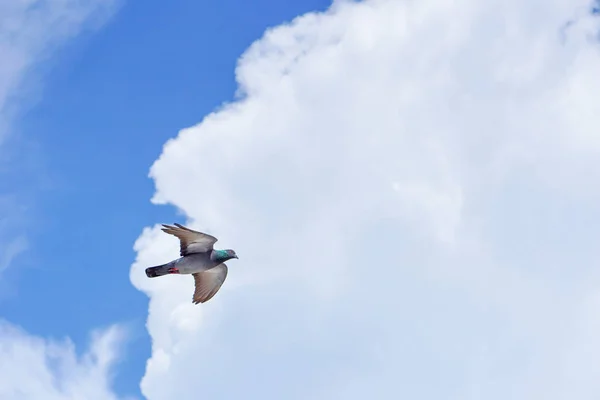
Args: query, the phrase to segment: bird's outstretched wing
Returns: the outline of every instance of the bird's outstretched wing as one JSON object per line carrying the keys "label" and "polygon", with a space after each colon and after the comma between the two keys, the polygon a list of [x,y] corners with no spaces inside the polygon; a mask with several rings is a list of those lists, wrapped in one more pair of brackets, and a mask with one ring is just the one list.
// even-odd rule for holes
{"label": "bird's outstretched wing", "polygon": [[193,230],[176,223],[172,226],[163,224],[162,231],[175,236],[179,238],[180,242],[180,255],[185,256],[194,253],[200,253],[210,251],[213,249],[213,245],[218,239],[210,235]]}
{"label": "bird's outstretched wing", "polygon": [[226,278],[228,270],[226,264],[222,263],[214,267],[205,271],[192,274],[195,281],[195,289],[192,302],[193,301],[194,304],[203,303],[211,299],[219,290]]}

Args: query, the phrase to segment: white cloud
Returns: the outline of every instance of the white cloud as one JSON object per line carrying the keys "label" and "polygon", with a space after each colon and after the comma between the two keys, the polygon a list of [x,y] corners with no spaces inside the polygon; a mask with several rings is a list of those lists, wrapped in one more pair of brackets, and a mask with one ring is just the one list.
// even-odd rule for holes
{"label": "white cloud", "polygon": [[[584,15],[588,2],[567,0],[541,1],[419,1],[374,0],[361,2],[338,2],[325,14],[309,14],[269,31],[242,56],[236,73],[241,96],[168,142],[151,171],[157,187],[153,202],[173,204],[190,218],[190,225],[219,236],[219,246],[235,248],[241,259],[230,263],[230,274],[221,291],[206,305],[192,306],[193,278],[177,276],[148,280],[142,269],[176,258],[178,243],[155,227],[146,229],[135,246],[138,256],[130,274],[133,284],[150,296],[148,329],[154,343],[141,388],[149,400],[211,398],[360,399],[364,398],[465,399],[594,399],[600,395],[597,356],[600,319],[595,311],[600,287],[598,237],[599,232],[600,114],[600,46],[588,38],[600,28],[597,20]],[[562,39],[560,28],[575,18]]]}
{"label": "white cloud", "polygon": [[73,343],[68,339],[58,341],[45,339],[31,335],[4,321],[0,321],[0,375],[4,377],[0,380],[0,398],[8,400],[36,400],[40,399],[53,400],[101,400],[118,399],[110,390],[111,369],[118,360],[118,346],[122,343],[125,333],[121,327],[114,325],[102,331],[93,332],[89,350],[80,356],[76,353]]}

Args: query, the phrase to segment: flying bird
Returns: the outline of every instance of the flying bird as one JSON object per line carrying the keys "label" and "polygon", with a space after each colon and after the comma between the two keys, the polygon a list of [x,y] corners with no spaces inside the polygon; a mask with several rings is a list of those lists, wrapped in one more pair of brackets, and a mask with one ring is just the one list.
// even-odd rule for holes
{"label": "flying bird", "polygon": [[174,226],[163,224],[162,231],[177,237],[180,242],[180,258],[159,266],[150,267],[145,270],[147,277],[152,278],[172,274],[191,274],[195,281],[195,289],[192,300],[193,304],[203,303],[211,299],[221,287],[227,276],[228,268],[224,262],[234,258],[238,259],[235,251],[230,249],[222,250],[217,250],[212,247],[218,239],[208,234],[192,230],[175,222]]}

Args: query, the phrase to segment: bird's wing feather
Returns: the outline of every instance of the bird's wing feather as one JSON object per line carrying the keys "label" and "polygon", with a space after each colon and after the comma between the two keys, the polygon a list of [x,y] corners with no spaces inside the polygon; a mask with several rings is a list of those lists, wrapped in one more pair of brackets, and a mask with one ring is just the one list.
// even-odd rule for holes
{"label": "bird's wing feather", "polygon": [[214,244],[218,239],[210,235],[200,232],[192,230],[179,224],[175,223],[175,226],[167,225],[163,224],[162,231],[175,236],[180,240],[180,255],[183,256],[194,253],[201,253],[211,251]]}
{"label": "bird's wing feather", "polygon": [[195,289],[193,297],[193,304],[203,303],[211,299],[219,290],[226,278],[228,270],[226,264],[222,263],[208,270],[192,274],[195,281]]}

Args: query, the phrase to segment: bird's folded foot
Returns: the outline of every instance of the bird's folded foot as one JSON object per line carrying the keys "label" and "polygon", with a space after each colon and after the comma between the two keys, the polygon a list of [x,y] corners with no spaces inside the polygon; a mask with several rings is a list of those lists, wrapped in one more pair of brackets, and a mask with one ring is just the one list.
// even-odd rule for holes
{"label": "bird's folded foot", "polygon": [[179,274],[179,270],[180,269],[172,267],[174,268],[169,268],[168,271],[169,274]]}

